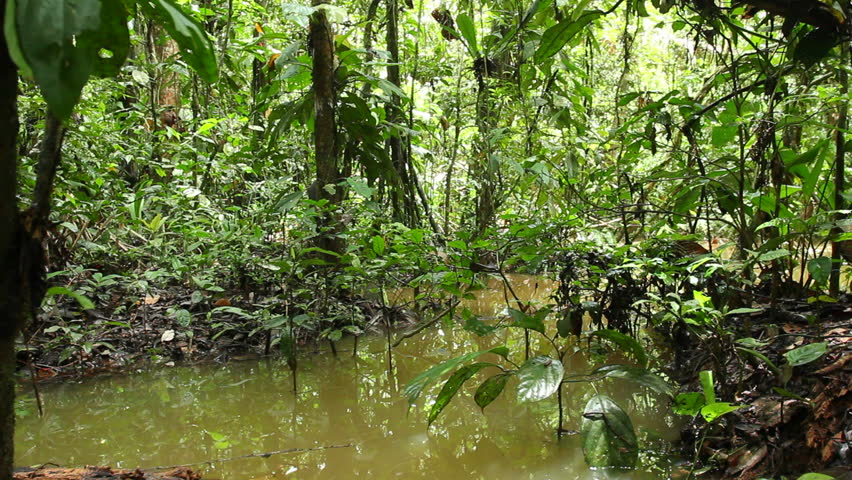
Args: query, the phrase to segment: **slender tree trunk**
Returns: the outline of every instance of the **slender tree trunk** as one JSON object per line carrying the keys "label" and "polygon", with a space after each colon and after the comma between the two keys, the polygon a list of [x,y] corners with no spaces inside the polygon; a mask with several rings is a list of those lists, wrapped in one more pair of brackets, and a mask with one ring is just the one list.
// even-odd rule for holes
{"label": "slender tree trunk", "polygon": [[[414,182],[412,176],[411,166],[407,159],[408,155],[399,129],[389,137],[390,158],[396,172],[397,180],[391,192],[392,204],[395,218],[410,227],[415,227],[419,222],[419,212],[417,206]],[[402,89],[399,64],[398,21],[399,12],[397,0],[387,0],[387,23],[386,40],[390,60],[387,66],[387,80],[398,88]],[[387,108],[387,121],[394,125],[401,125],[404,120],[400,97],[392,93],[390,103]]]}
{"label": "slender tree trunk", "polygon": [[[835,141],[836,152],[835,159],[834,184],[835,188],[834,201],[834,209],[838,211],[845,209],[845,200],[843,195],[845,191],[845,171],[846,167],[845,158],[845,137],[844,132],[848,126],[848,102],[840,102]],[[840,291],[840,277],[842,261],[841,254],[844,247],[839,243],[833,241],[832,268],[829,280],[830,295],[837,296]],[[840,84],[840,93],[843,98],[849,93],[849,77],[846,68],[842,65],[838,72],[838,80]],[[841,57],[845,63],[850,61],[850,48],[848,42],[843,42],[841,48],[842,53]],[[839,213],[834,215],[836,222],[844,219],[845,215]],[[836,227],[832,233],[837,234],[842,234],[843,230]]]}
{"label": "slender tree trunk", "polygon": [[[336,90],[334,82],[334,66],[335,58],[333,32],[324,10],[320,8],[311,16],[310,27],[310,48],[313,59],[312,75],[315,100],[315,115],[314,130],[317,196],[321,200],[327,200],[330,206],[337,204],[342,197],[337,186],[339,179],[338,155],[336,141],[337,132],[336,117]],[[323,217],[320,227],[325,232],[319,236],[318,244],[320,248],[341,254],[344,249],[343,242],[333,234],[340,227],[331,214],[326,213]],[[327,3],[322,0],[314,0],[313,5],[317,6]],[[325,188],[332,184],[334,188]]]}
{"label": "slender tree trunk", "polygon": [[496,188],[497,178],[496,163],[493,161],[491,143],[489,138],[493,129],[493,114],[491,102],[490,88],[488,84],[488,74],[485,70],[479,76],[478,81],[477,108],[478,116],[477,120],[479,133],[479,149],[475,158],[475,165],[472,169],[475,175],[475,181],[477,186],[476,199],[476,227],[477,235],[481,235],[493,222],[496,211]]}
{"label": "slender tree trunk", "polygon": [[[14,399],[15,339],[21,325],[23,316],[21,284],[19,265],[19,216],[16,197],[17,185],[17,157],[16,146],[18,127],[17,104],[17,70],[9,57],[5,37],[0,35],[0,478],[11,479],[14,459]],[[6,1],[0,0],[0,20],[4,16]]]}

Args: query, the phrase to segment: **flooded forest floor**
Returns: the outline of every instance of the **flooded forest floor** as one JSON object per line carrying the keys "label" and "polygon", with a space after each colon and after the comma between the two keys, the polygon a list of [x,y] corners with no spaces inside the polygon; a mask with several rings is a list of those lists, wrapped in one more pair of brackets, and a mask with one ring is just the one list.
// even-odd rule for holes
{"label": "flooded forest floor", "polygon": [[[794,302],[755,306],[761,309],[731,317],[724,330],[707,334],[688,328],[667,332],[675,356],[666,373],[680,385],[680,392],[702,392],[699,371],[715,370],[715,396],[737,408],[710,421],[696,414],[682,430],[680,445],[684,458],[700,460],[716,478],[754,479],[819,471],[844,480],[852,478],[848,465],[852,464],[852,311],[848,296],[835,303],[821,305]],[[124,372],[150,362],[166,366],[259,358],[278,352],[275,340],[280,324],[267,323],[267,328],[257,328],[258,320],[247,314],[261,307],[267,317],[297,314],[271,297],[267,299],[224,294],[202,295],[192,290],[173,289],[134,297],[115,291],[81,316],[79,307],[71,298],[55,302],[49,316],[29,326],[19,358],[22,381],[36,387],[45,380]],[[389,306],[357,295],[336,300],[348,305],[351,315],[365,318],[363,331],[379,331],[388,324],[400,329],[429,318],[445,306],[433,304],[418,312],[399,306]],[[86,470],[47,469],[19,471],[15,479],[152,478],[192,480],[200,477],[186,469],[157,476],[137,470],[110,470],[105,467]],[[319,331],[303,329],[295,341],[303,350],[317,350]],[[345,319],[325,327],[343,329],[349,324]],[[208,319],[204,322],[187,321],[187,316]],[[689,405],[673,405],[687,410]]]}

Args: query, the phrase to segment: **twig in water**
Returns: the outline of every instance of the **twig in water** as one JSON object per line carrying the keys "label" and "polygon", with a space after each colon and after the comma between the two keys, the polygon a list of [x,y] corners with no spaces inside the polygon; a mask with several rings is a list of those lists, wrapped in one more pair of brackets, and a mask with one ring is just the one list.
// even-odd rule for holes
{"label": "twig in water", "polygon": [[268,458],[275,455],[288,454],[298,454],[329,449],[346,448],[354,447],[354,444],[342,444],[338,445],[332,445],[308,448],[296,448],[274,451],[248,454],[226,458],[192,463],[164,466],[160,466],[143,469],[143,471],[166,470],[178,468],[191,467],[201,465],[211,465],[215,463],[220,463],[232,461],[240,459],[251,458]]}
{"label": "twig in water", "polygon": [[438,322],[442,317],[454,309],[460,302],[459,300],[455,300],[452,304],[439,313],[431,320],[419,325],[412,330],[401,335],[392,346],[394,348],[401,344],[402,341],[415,335]]}

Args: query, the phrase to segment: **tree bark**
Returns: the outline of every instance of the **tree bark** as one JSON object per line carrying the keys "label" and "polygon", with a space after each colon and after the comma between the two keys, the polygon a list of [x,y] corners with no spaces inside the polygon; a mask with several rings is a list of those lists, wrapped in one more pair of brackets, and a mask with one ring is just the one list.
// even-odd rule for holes
{"label": "tree bark", "polygon": [[[17,69],[9,56],[5,37],[0,35],[0,478],[11,478],[14,459],[14,402],[15,338],[22,324],[23,312],[22,300],[23,296],[19,258],[20,223],[16,197],[17,185],[17,157],[16,146],[18,127],[17,102]],[[0,20],[4,17],[6,1],[0,0]]]}
{"label": "tree bark", "polygon": [[[340,254],[344,251],[344,244],[335,234],[339,227],[338,223],[329,212],[342,197],[337,186],[339,179],[338,155],[336,140],[337,135],[336,114],[336,89],[334,81],[335,73],[335,54],[332,28],[323,9],[319,8],[310,18],[310,49],[313,59],[312,73],[315,105],[314,137],[315,145],[316,179],[319,200],[327,200],[326,213],[322,218],[320,227],[323,231],[319,237],[318,244],[320,248]],[[314,0],[312,4],[316,7],[328,2],[322,0]],[[334,188],[325,188],[329,185]]]}
{"label": "tree bark", "polygon": [[477,106],[477,121],[479,133],[478,150],[472,170],[475,176],[476,188],[476,226],[477,236],[482,235],[488,227],[492,225],[497,208],[496,190],[497,176],[496,165],[492,156],[491,142],[489,138],[494,127],[493,111],[491,106],[490,89],[488,84],[487,73],[481,73],[478,79]]}

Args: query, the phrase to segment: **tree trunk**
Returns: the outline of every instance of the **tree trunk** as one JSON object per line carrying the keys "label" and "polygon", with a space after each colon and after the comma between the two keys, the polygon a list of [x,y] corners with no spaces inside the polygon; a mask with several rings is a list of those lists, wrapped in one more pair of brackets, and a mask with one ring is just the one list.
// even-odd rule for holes
{"label": "tree trunk", "polygon": [[[19,216],[16,197],[17,185],[17,163],[16,144],[18,128],[17,103],[17,74],[16,67],[9,57],[5,37],[0,36],[0,478],[11,478],[14,459],[14,401],[15,339],[21,326],[23,310],[19,261]],[[0,0],[0,20],[4,16],[6,1]]]}
{"label": "tree trunk", "polygon": [[[835,160],[834,183],[835,190],[834,199],[834,211],[840,211],[845,209],[845,200],[843,195],[845,191],[845,172],[846,168],[845,157],[846,139],[844,133],[848,126],[848,102],[841,102],[837,122],[837,129],[835,133]],[[835,240],[832,244],[832,268],[829,281],[829,291],[832,296],[837,296],[840,291],[840,283],[843,246]],[[845,65],[838,68],[838,78],[841,96],[847,96],[849,89],[849,78]],[[848,42],[843,42],[841,46],[841,57],[844,64],[850,60],[850,48]],[[835,221],[839,222],[847,217],[841,213],[834,213]],[[835,227],[831,233],[838,235],[843,233],[843,228]]]}
{"label": "tree trunk", "polygon": [[[389,141],[390,158],[396,172],[396,180],[391,192],[394,218],[409,227],[416,227],[419,223],[419,213],[415,193],[415,184],[412,178],[413,171],[410,171],[411,166],[408,160],[409,153],[405,147],[400,129],[396,129],[390,136]],[[387,66],[387,80],[401,90],[402,88],[400,72],[398,19],[399,15],[398,0],[387,0],[387,23],[386,40],[390,60]],[[387,112],[387,121],[392,125],[402,125],[404,120],[400,97],[395,94],[391,94],[389,103],[386,108]]]}
{"label": "tree trunk", "polygon": [[477,121],[479,133],[478,151],[476,155],[474,168],[471,169],[474,175],[477,188],[475,201],[476,207],[476,228],[477,236],[482,235],[488,227],[492,225],[497,208],[496,192],[498,171],[492,155],[491,142],[489,138],[494,127],[489,84],[488,86],[487,72],[478,73],[477,112]]}
{"label": "tree trunk", "polygon": [[[338,155],[336,141],[336,90],[334,82],[334,44],[332,28],[323,9],[317,9],[310,19],[310,50],[313,57],[312,73],[315,102],[314,140],[315,144],[316,180],[318,199],[329,201],[319,227],[323,231],[318,240],[318,246],[323,249],[342,254],[345,246],[335,234],[339,227],[338,223],[329,212],[333,205],[337,204],[342,196],[337,185],[339,181]],[[320,0],[314,0],[313,5],[318,6],[328,2]],[[334,188],[325,188],[329,185]]]}

